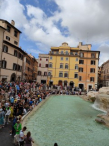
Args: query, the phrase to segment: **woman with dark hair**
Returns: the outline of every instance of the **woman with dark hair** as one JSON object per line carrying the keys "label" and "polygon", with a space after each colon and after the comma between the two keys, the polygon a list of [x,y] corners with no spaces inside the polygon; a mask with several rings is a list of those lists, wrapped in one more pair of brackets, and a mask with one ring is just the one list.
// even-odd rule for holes
{"label": "woman with dark hair", "polygon": [[24,139],[25,143],[25,146],[32,146],[32,141],[34,143],[33,139],[31,138],[31,134],[30,130],[27,134],[26,138]]}
{"label": "woman with dark hair", "polygon": [[58,146],[58,144],[56,143],[54,143],[54,146]]}

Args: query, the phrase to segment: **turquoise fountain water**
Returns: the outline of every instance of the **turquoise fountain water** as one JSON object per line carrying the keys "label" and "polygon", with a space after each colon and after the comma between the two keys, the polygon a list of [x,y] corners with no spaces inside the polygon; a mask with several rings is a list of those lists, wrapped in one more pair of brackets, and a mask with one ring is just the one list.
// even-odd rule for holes
{"label": "turquoise fountain water", "polygon": [[28,131],[31,131],[32,135],[32,137],[36,143],[40,146],[53,146],[54,143],[57,142],[59,146],[109,146],[109,139],[108,141],[109,135],[109,131],[106,127],[95,122],[96,115],[100,113],[100,111],[98,111],[92,108],[90,103],[85,101],[80,98],[76,96],[70,96],[62,95],[60,96],[53,96],[40,108],[38,110],[33,116],[29,118],[27,124],[26,124]]}

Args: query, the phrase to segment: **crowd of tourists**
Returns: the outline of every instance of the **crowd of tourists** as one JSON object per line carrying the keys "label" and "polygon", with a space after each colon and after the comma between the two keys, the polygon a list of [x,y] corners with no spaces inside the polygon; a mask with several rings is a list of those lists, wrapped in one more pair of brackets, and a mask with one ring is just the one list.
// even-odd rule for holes
{"label": "crowd of tourists", "polygon": [[35,82],[30,83],[28,82],[8,82],[4,83],[0,83],[0,128],[2,128],[6,125],[8,125],[11,121],[12,125],[12,129],[10,129],[10,135],[13,135],[14,137],[14,144],[17,145],[23,146],[25,140],[25,146],[31,146],[31,143],[34,142],[31,137],[31,133],[29,130],[26,135],[24,135],[24,131],[28,129],[27,128],[22,126],[21,121],[22,123],[22,117],[27,114],[34,109],[35,105],[36,106],[43,100],[48,96],[51,94],[59,94],[64,95],[81,94],[81,90],[76,91],[76,88],[64,87],[65,88],[64,90],[62,86],[52,86],[48,87],[44,84],[40,84]]}
{"label": "crowd of tourists", "polygon": [[11,82],[9,83],[0,83],[0,128],[4,128],[4,126],[9,124],[11,121],[12,125],[12,129],[10,129],[10,135],[13,135],[14,137],[14,144],[17,145],[23,146],[25,140],[25,146],[31,146],[31,143],[34,142],[31,137],[31,133],[29,130],[25,136],[24,135],[24,131],[28,128],[22,126],[21,121],[22,123],[22,117],[29,112],[32,111],[35,106],[36,106],[43,100],[48,96],[52,93],[51,92],[50,90],[46,90],[45,85],[33,82],[32,83],[26,82]]}

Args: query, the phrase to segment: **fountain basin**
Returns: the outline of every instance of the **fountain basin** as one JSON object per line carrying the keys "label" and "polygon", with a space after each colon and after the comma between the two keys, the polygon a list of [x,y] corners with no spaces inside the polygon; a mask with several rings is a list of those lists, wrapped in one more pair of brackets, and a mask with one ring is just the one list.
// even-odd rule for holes
{"label": "fountain basin", "polygon": [[102,145],[108,146],[108,129],[103,125],[97,124],[95,120],[97,114],[101,113],[100,112],[92,108],[91,103],[87,102],[76,96],[70,96],[63,95],[59,96],[53,96],[49,98],[47,102],[44,103],[44,105],[31,115],[27,121],[26,125],[29,132],[30,130],[32,134],[32,137],[37,145],[40,146],[53,146],[54,143],[57,142],[59,146],[96,146],[94,145],[104,146]]}

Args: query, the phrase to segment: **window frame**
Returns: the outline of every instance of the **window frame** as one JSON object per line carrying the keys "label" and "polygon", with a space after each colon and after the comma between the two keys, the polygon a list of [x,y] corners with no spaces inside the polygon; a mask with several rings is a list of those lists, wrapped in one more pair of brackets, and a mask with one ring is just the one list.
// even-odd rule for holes
{"label": "window frame", "polygon": [[83,72],[84,69],[81,67],[79,67],[79,72]]}
{"label": "window frame", "polygon": [[3,46],[3,50],[2,51],[6,53],[8,53],[8,46],[4,45]]}
{"label": "window frame", "polygon": [[[64,72],[59,72],[59,78],[60,77],[63,77],[63,73]],[[62,76],[60,76],[61,73],[62,75]]]}
{"label": "window frame", "polygon": [[94,77],[90,77],[90,82],[94,82],[95,80],[95,78]]}
{"label": "window frame", "polygon": [[60,69],[63,69],[63,63],[60,63]]}
{"label": "window frame", "polygon": [[10,41],[10,37],[6,36],[6,38],[9,42]]}
{"label": "window frame", "polygon": [[7,61],[6,60],[2,60],[2,68],[5,69],[7,65]]}
{"label": "window frame", "polygon": [[[79,73],[74,73],[74,78],[78,78],[78,74]],[[77,77],[75,76],[76,74],[77,76]]]}

